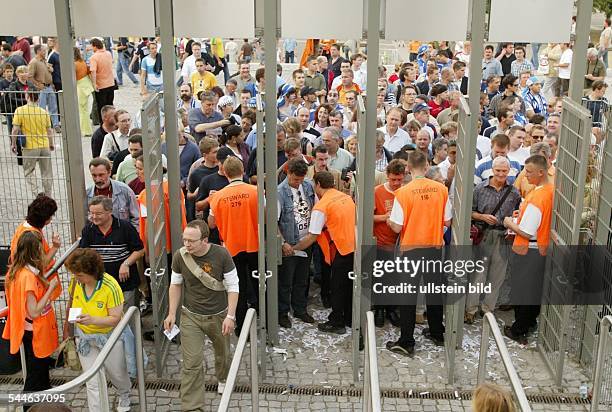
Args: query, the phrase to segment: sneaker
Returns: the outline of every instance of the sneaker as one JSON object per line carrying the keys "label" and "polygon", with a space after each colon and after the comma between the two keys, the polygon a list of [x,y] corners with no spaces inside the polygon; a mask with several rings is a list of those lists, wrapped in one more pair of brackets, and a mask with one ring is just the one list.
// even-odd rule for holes
{"label": "sneaker", "polygon": [[306,323],[312,324],[316,322],[314,318],[309,314],[306,311],[305,313],[298,315],[294,315],[294,317],[301,320]]}
{"label": "sneaker", "polygon": [[131,408],[130,405],[130,399],[128,395],[127,397],[123,398],[124,397],[120,398],[117,408],[117,412],[129,412]]}
{"label": "sneaker", "polygon": [[392,352],[411,357],[414,356],[414,345],[409,346],[407,345],[402,345],[399,341],[395,342],[389,340],[386,344],[386,349]]}
{"label": "sneaker", "polygon": [[328,321],[328,322],[318,324],[318,329],[323,332],[339,334],[345,334],[347,329],[343,326],[339,326],[335,325]]}
{"label": "sneaker", "polygon": [[464,315],[464,323],[471,325],[474,323],[475,314],[469,313],[466,312]]}
{"label": "sneaker", "polygon": [[278,320],[279,326],[281,326],[283,328],[288,329],[292,327],[291,321],[289,318],[288,314],[284,313],[286,314],[279,314],[279,318]]}
{"label": "sneaker", "polygon": [[422,332],[424,337],[430,340],[437,346],[444,346],[444,336],[440,337],[432,336],[429,328],[424,328]]}
{"label": "sneaker", "polygon": [[521,335],[515,334],[510,326],[505,326],[504,328],[504,332],[505,336],[518,343],[522,345],[527,345],[528,341],[525,335]]}
{"label": "sneaker", "polygon": [[224,391],[226,383],[224,382],[220,382],[218,383],[217,392],[218,394],[222,395]]}
{"label": "sneaker", "polygon": [[416,316],[415,323],[421,325],[426,324],[427,322],[425,317],[424,314],[416,314]]}

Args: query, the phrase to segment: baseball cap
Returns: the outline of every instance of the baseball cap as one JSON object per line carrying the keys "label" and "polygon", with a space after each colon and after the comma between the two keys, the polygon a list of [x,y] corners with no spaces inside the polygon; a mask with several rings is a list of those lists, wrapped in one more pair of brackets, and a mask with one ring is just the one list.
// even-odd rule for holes
{"label": "baseball cap", "polygon": [[234,152],[229,148],[224,146],[225,147],[220,147],[217,153],[216,157],[219,162],[222,163],[230,156],[235,156]]}
{"label": "baseball cap", "polygon": [[311,95],[316,93],[315,89],[308,86],[306,86],[302,88],[300,94],[302,98],[306,97],[307,95]]}
{"label": "baseball cap", "polygon": [[529,78],[526,83],[526,86],[529,87],[535,84],[543,84],[543,81],[539,80],[536,76],[533,76]]}
{"label": "baseball cap", "polygon": [[420,104],[415,105],[413,109],[413,113],[414,113],[425,110],[429,111],[430,109],[430,108],[427,104],[423,103],[418,103]]}
{"label": "baseball cap", "polygon": [[429,48],[428,45],[423,44],[418,48],[417,55],[419,56],[423,54],[428,51]]}

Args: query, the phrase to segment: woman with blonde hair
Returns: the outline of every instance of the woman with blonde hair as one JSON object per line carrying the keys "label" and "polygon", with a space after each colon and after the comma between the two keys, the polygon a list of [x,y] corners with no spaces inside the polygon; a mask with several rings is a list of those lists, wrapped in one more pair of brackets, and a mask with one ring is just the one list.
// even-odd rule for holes
{"label": "woman with blonde hair", "polygon": [[59,286],[59,278],[53,277],[49,282],[44,276],[44,272],[47,262],[44,254],[41,234],[36,231],[26,231],[19,238],[16,250],[7,274],[6,293],[8,308],[8,316],[2,338],[10,340],[10,353],[16,354],[22,342],[25,351],[26,365],[26,376],[23,392],[34,392],[41,391],[51,388],[49,373],[50,357],[58,346],[58,333],[56,319],[52,303],[54,290]]}
{"label": "woman with blonde hair", "polygon": [[476,412],[513,412],[516,410],[512,396],[508,391],[496,385],[488,383],[485,383],[478,386],[474,392],[472,401],[473,411]]}

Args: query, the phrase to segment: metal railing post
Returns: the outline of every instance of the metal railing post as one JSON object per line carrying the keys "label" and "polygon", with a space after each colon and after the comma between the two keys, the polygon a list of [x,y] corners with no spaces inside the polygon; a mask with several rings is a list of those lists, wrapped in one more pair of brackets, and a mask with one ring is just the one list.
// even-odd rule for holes
{"label": "metal railing post", "polygon": [[481,346],[478,370],[478,385],[484,381],[486,366],[486,358],[488,349],[489,331],[492,333],[506,372],[508,375],[513,393],[517,400],[520,408],[524,412],[531,412],[531,408],[517,373],[514,367],[508,350],[498,325],[495,317],[491,312],[487,312],[483,318],[483,328],[482,339],[487,339],[480,342]]}
{"label": "metal railing post", "polygon": [[110,412],[107,383],[105,374],[104,367],[98,368],[96,380],[98,379],[99,390],[100,402],[100,410],[103,412]]}
{"label": "metal railing post", "polygon": [[25,349],[23,343],[21,343],[20,348],[20,357],[22,373],[23,378],[24,382],[25,383],[27,376],[27,372],[26,368],[27,362],[26,364]]}
{"label": "metal railing post", "polygon": [[601,395],[601,386],[602,372],[604,368],[605,358],[607,348],[610,334],[607,329],[612,326],[612,316],[609,315],[602,318],[600,322],[600,331],[597,355],[595,362],[595,368],[593,376],[593,388],[590,412],[594,412],[599,410],[599,399]]}
{"label": "metal railing post", "polygon": [[137,380],[138,384],[138,389],[140,409],[142,412],[146,412],[147,405],[146,404],[146,393],[144,369],[144,360],[143,349],[142,330],[140,316],[140,312],[136,311],[133,320],[136,351]]}
{"label": "metal railing post", "polygon": [[481,339],[479,360],[478,369],[477,384],[479,385],[484,382],[486,373],[486,366],[487,356],[489,345],[490,329],[486,320],[482,326],[482,330]]}
{"label": "metal railing post", "polygon": [[249,328],[250,332],[250,349],[251,371],[251,387],[252,407],[252,411],[258,411],[259,401],[258,391],[259,389],[259,374],[258,369],[257,344],[257,325],[255,321],[252,321]]}
{"label": "metal railing post", "polygon": [[367,410],[377,412],[381,411],[380,386],[378,372],[375,329],[374,316],[372,311],[368,311],[366,314],[366,340],[365,344],[366,368],[366,374],[368,381],[367,391],[369,404]]}

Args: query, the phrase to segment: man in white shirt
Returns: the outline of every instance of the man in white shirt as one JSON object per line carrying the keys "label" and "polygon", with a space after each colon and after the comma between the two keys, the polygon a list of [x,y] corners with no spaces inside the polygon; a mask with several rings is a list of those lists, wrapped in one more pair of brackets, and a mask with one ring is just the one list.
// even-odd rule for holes
{"label": "man in white shirt", "polygon": [[385,134],[385,139],[384,148],[391,152],[393,154],[406,145],[412,143],[409,133],[399,127],[401,123],[402,116],[401,113],[401,109],[394,107],[388,111],[386,118],[386,125],[378,129]]}
{"label": "man in white shirt", "polygon": [[570,47],[569,43],[561,43],[560,45],[562,52],[562,54],[558,64],[557,64],[560,82],[561,82],[560,89],[560,96],[567,95],[569,88],[569,81],[571,73],[571,67],[573,52]]}
{"label": "man in white shirt", "polygon": [[[202,58],[201,48],[201,44],[198,42],[194,42],[192,45],[192,54],[185,59],[182,66],[181,73],[184,83],[190,83],[191,75],[197,70],[195,62],[197,59]],[[212,72],[214,68],[210,64],[206,63],[206,71]]]}
{"label": "man in white shirt", "polygon": [[118,127],[118,129],[105,135],[100,154],[100,156],[108,159],[112,161],[117,153],[128,148],[129,133],[131,126],[131,115],[125,110],[117,110],[115,113],[115,121]]}
{"label": "man in white shirt", "polygon": [[364,57],[361,53],[357,53],[352,55],[350,60],[351,64],[351,68],[354,74],[354,78],[353,80],[359,87],[363,91],[367,90],[366,89],[367,72],[363,65],[364,61],[365,61]]}
{"label": "man in white shirt", "polygon": [[521,166],[521,168],[525,166],[525,161],[530,155],[530,149],[527,147],[523,147],[523,142],[525,138],[526,134],[525,130],[523,126],[512,126],[507,134],[510,140],[510,149],[507,155],[508,159],[518,162]]}

